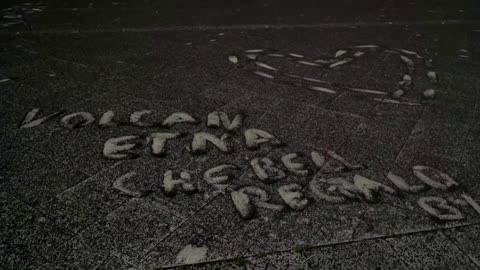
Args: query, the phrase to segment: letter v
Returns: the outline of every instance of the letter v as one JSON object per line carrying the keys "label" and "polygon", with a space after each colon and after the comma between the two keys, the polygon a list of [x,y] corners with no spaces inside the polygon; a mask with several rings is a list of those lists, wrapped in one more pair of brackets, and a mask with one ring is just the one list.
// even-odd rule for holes
{"label": "letter v", "polygon": [[46,121],[52,118],[65,112],[65,110],[61,110],[57,112],[48,115],[34,120],[40,110],[37,108],[35,108],[28,112],[24,119],[20,124],[20,128],[29,128],[38,126],[42,124]]}

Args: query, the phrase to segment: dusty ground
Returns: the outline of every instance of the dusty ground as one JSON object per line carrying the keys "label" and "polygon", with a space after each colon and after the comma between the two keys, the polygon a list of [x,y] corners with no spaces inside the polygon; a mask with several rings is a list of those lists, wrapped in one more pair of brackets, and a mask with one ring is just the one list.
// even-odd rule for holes
{"label": "dusty ground", "polygon": [[305,0],[281,3],[253,1],[193,3],[186,1],[91,1],[50,1],[46,3],[2,3],[0,69],[0,212],[0,261],[3,269],[155,269],[163,267],[201,269],[472,269],[480,268],[480,161],[479,53],[480,35],[479,7],[472,1],[449,2],[435,1],[337,1],[333,4]]}

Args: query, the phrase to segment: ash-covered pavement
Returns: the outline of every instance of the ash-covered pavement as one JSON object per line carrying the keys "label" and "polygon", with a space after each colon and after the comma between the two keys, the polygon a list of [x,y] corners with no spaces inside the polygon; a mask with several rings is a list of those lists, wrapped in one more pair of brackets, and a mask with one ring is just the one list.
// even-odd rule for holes
{"label": "ash-covered pavement", "polygon": [[164,267],[198,269],[480,269],[480,151],[479,58],[480,33],[479,8],[473,0],[450,3],[431,1],[337,1],[331,4],[305,0],[280,3],[253,1],[195,3],[184,1],[109,2],[65,1],[2,3],[0,69],[0,212],[0,259],[1,269],[156,269]]}

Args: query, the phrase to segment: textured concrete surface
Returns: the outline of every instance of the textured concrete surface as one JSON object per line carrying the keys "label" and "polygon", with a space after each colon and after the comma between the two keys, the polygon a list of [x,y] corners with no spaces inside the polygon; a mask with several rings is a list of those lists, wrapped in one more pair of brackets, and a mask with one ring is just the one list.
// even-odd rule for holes
{"label": "textured concrete surface", "polygon": [[479,56],[480,35],[479,6],[473,1],[335,1],[213,1],[50,1],[41,2],[11,1],[1,2],[0,37],[0,262],[3,269],[300,269],[480,269],[479,233],[480,211],[480,151]]}

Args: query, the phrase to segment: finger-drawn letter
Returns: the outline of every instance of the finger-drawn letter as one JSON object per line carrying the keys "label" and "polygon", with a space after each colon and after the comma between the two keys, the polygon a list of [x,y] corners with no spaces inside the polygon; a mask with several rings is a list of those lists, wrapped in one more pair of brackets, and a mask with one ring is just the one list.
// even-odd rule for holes
{"label": "finger-drawn letter", "polygon": [[305,169],[305,164],[292,161],[300,156],[296,153],[290,153],[281,157],[281,159],[284,165],[289,171],[298,176],[306,176],[310,174],[310,171],[307,169]]}
{"label": "finger-drawn letter", "polygon": [[275,166],[274,162],[270,159],[266,157],[262,158],[255,158],[251,160],[251,165],[255,173],[259,179],[263,182],[267,184],[270,184],[277,181],[278,180],[284,178],[286,175],[284,171],[279,168]]}
{"label": "finger-drawn letter", "polygon": [[192,153],[195,154],[205,154],[207,150],[207,143],[209,142],[219,149],[221,151],[225,153],[228,153],[232,151],[227,142],[229,138],[228,134],[224,134],[219,138],[212,134],[204,132],[200,132],[195,134],[192,142]]}
{"label": "finger-drawn letter", "polygon": [[279,146],[283,143],[280,141],[271,134],[265,131],[258,129],[247,129],[244,134],[247,149],[249,149],[253,150],[258,149],[261,144],[270,143],[275,146]]}
{"label": "finger-drawn letter", "polygon": [[237,114],[231,122],[228,116],[225,112],[213,112],[208,115],[207,120],[207,127],[212,128],[219,128],[221,124],[226,129],[230,131],[233,131],[239,129],[243,123],[244,118],[244,114]]}
{"label": "finger-drawn letter", "polygon": [[153,133],[151,134],[152,142],[152,146],[151,151],[152,149],[152,154],[156,156],[164,156],[167,152],[166,145],[168,140],[176,138],[180,135],[176,133]]}
{"label": "finger-drawn letter", "polygon": [[278,190],[279,193],[281,197],[288,206],[293,209],[297,210],[301,210],[305,208],[308,204],[308,200],[306,199],[304,195],[301,191],[303,187],[297,184],[289,184],[287,185],[281,186]]}
{"label": "finger-drawn letter", "polygon": [[140,138],[136,136],[122,136],[124,137],[111,138],[106,141],[104,145],[103,154],[104,157],[110,159],[130,159],[138,157],[138,154],[130,151],[139,145],[139,143],[129,143],[127,142]]}
{"label": "finger-drawn letter", "polygon": [[195,124],[198,122],[192,116],[187,113],[183,112],[175,112],[166,118],[162,123],[162,125],[166,127],[170,127],[178,123],[184,123]]}
{"label": "finger-drawn letter", "polygon": [[[436,169],[426,166],[417,165],[413,167],[414,175],[426,184],[436,189],[447,190],[458,186],[458,183],[448,175]],[[426,175],[423,171],[430,171],[433,173],[432,178]]]}
{"label": "finger-drawn letter", "polygon": [[76,112],[78,113],[74,113],[64,116],[61,120],[62,125],[68,128],[75,128],[87,126],[95,121],[94,117],[89,113],[87,112]]}
{"label": "finger-drawn letter", "polygon": [[170,196],[174,195],[178,192],[182,192],[187,194],[191,194],[197,191],[197,189],[191,182],[190,184],[191,176],[189,172],[183,171],[180,174],[180,178],[178,179],[174,179],[173,177],[173,173],[170,169],[164,173],[163,186],[162,186],[164,191],[166,195]]}
{"label": "finger-drawn letter", "polygon": [[448,203],[445,199],[438,197],[421,197],[418,201],[419,206],[423,209],[428,213],[434,217],[441,220],[461,220],[465,218],[458,208],[448,205]]}
{"label": "finger-drawn letter", "polygon": [[355,175],[354,178],[354,184],[360,191],[364,196],[367,201],[371,201],[371,202],[375,201],[377,193],[381,191],[391,194],[396,194],[396,192],[393,188],[360,175]]}
{"label": "finger-drawn letter", "polygon": [[38,126],[42,124],[46,121],[56,116],[65,112],[64,110],[59,111],[37,119],[35,119],[40,110],[38,108],[34,108],[29,112],[27,114],[21,124],[20,123],[20,128],[29,128]]}

